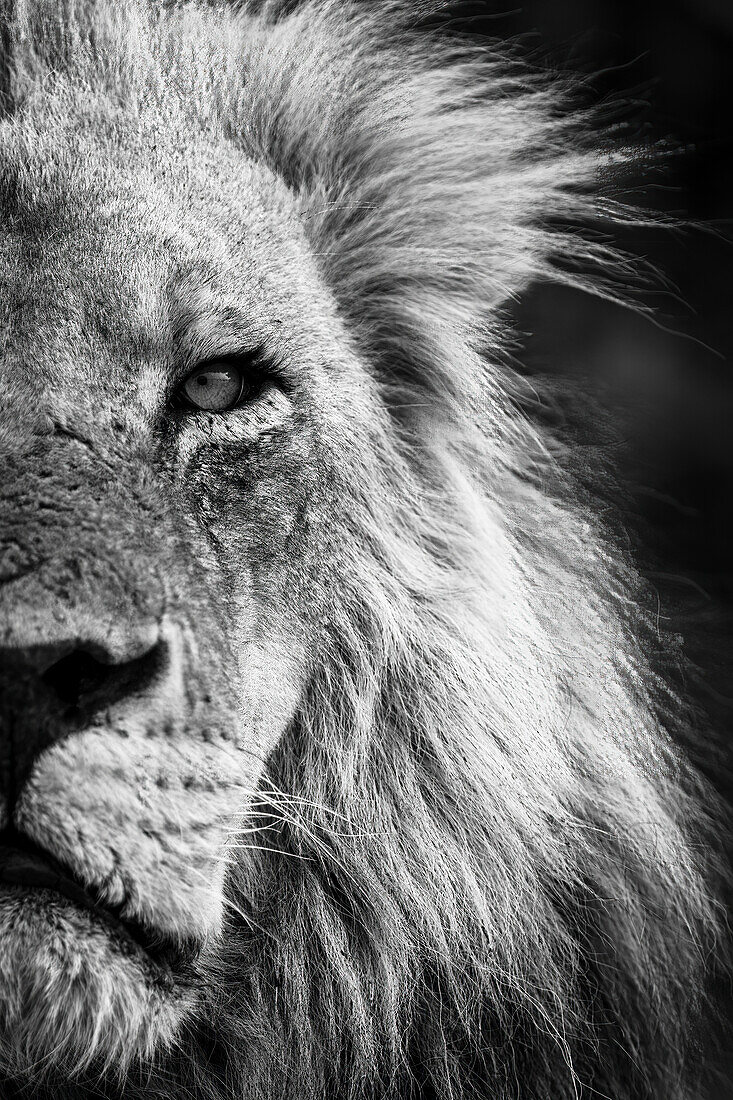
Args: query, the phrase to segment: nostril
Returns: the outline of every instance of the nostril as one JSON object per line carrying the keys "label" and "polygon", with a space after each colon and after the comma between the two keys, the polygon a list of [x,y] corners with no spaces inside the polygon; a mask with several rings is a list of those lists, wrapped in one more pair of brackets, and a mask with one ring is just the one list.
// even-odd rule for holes
{"label": "nostril", "polygon": [[50,614],[42,632],[32,628],[38,624],[38,615],[29,623],[18,616],[0,638],[0,800],[5,804],[5,820],[12,820],[13,809],[32,772],[36,759],[54,744],[90,726],[118,721],[106,712],[119,704],[120,710],[129,702],[133,709],[165,678],[171,663],[171,643],[156,626],[145,623],[97,623],[86,617],[81,623],[60,621]]}
{"label": "nostril", "polygon": [[42,678],[46,685],[50,687],[63,702],[72,705],[78,705],[81,697],[86,697],[103,688],[112,670],[111,666],[106,666],[82,649],[71,653],[55,662],[43,673]]}
{"label": "nostril", "polygon": [[44,671],[41,678],[66,708],[66,718],[89,714],[114,704],[127,696],[139,693],[155,678],[163,659],[162,651],[158,645],[141,657],[122,663],[112,664],[99,660],[85,650],[77,649],[58,660]]}

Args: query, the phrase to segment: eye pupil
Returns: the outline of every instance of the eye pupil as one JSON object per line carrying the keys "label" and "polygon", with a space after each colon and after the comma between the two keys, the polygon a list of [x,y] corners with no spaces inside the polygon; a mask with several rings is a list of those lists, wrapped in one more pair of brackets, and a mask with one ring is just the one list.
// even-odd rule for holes
{"label": "eye pupil", "polygon": [[242,371],[238,366],[224,362],[212,362],[193,371],[183,383],[180,392],[184,400],[192,407],[210,411],[225,411],[232,408],[240,401],[244,388],[244,377]]}

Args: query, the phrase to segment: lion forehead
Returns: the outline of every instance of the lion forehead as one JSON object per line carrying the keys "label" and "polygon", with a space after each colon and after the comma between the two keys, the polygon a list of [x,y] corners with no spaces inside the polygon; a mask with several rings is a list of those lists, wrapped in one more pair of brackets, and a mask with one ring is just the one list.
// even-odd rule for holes
{"label": "lion forehead", "polygon": [[11,140],[0,141],[0,192],[4,192],[4,224],[0,231],[0,277],[4,292],[0,308],[8,349],[44,331],[36,349],[50,354],[44,376],[53,382],[57,365],[93,340],[97,348],[111,342],[114,352],[101,374],[111,380],[120,361],[162,357],[172,349],[191,362],[251,344],[263,343],[275,333],[279,342],[290,340],[297,357],[309,346],[343,343],[343,332],[334,330],[335,310],[331,294],[319,274],[299,218],[297,201],[269,169],[240,154],[213,158],[205,142],[198,160],[194,144],[182,184],[175,171],[182,168],[175,150],[159,152],[154,141],[138,148],[139,160],[122,170],[104,139],[91,135],[75,160],[60,141],[42,162]]}

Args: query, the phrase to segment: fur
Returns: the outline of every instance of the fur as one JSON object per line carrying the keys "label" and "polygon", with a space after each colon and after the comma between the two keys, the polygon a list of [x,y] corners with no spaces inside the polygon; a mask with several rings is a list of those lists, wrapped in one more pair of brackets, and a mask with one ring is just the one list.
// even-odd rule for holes
{"label": "fur", "polygon": [[[553,279],[615,296],[624,264],[589,228],[600,218],[633,218],[610,198],[616,161],[596,149],[559,82],[528,72],[504,49],[457,40],[421,25],[443,5],[306,0],[292,11],[280,5],[149,7],[99,2],[62,5],[35,3],[10,27],[16,41],[13,118],[45,96],[45,119],[79,118],[81,99],[90,96],[142,142],[158,124],[161,165],[176,135],[197,134],[267,170],[286,186],[311,256],[332,301],[344,359],[357,364],[354,417],[321,425],[316,512],[311,513],[306,538],[315,557],[298,610],[311,623],[310,651],[296,708],[267,762],[246,825],[261,831],[232,842],[225,931],[197,962],[198,1003],[166,1050],[102,1079],[36,1085],[37,1095],[280,1100],[480,1100],[547,1100],[599,1096],[622,1100],[689,1100],[698,1087],[697,1035],[711,963],[721,931],[713,798],[676,746],[678,730],[693,719],[650,665],[656,642],[645,594],[622,548],[549,454],[548,442],[520,411],[506,357],[504,306],[536,279]],[[11,160],[4,187],[18,191]]]}

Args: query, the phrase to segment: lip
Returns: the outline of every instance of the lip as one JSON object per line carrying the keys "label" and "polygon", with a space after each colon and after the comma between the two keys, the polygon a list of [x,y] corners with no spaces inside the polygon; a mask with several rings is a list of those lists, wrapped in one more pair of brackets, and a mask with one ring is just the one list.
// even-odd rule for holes
{"label": "lip", "polygon": [[177,956],[176,947],[160,933],[148,930],[138,922],[121,917],[122,906],[106,905],[63,863],[22,834],[13,829],[0,830],[0,882],[31,891],[38,890],[47,891],[72,903],[75,907],[87,911],[93,919],[106,925],[115,940],[128,951],[141,952],[158,967],[168,970],[175,961]]}

